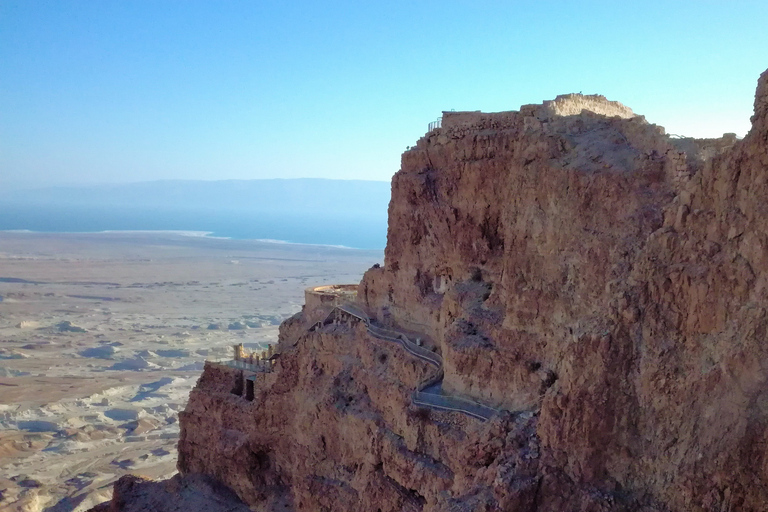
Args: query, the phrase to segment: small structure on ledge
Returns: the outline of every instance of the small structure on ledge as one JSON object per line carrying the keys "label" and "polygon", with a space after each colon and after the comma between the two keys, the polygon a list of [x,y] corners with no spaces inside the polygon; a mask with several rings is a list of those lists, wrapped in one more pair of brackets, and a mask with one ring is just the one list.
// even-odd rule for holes
{"label": "small structure on ledge", "polygon": [[305,291],[305,305],[307,309],[314,309],[320,307],[334,307],[346,303],[355,303],[357,296],[358,284],[333,284],[307,288]]}
{"label": "small structure on ledge", "polygon": [[240,343],[233,345],[233,366],[239,368],[256,372],[263,371],[270,371],[273,369],[274,361],[279,355],[274,350],[274,346],[270,344],[267,349],[260,352],[256,352],[246,353],[243,344]]}

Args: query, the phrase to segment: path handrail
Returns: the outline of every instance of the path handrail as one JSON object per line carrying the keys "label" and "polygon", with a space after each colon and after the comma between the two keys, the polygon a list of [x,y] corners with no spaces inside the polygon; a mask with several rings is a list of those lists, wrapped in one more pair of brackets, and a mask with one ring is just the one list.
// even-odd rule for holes
{"label": "path handrail", "polygon": [[386,330],[372,325],[367,325],[369,333],[378,338],[396,342],[402,345],[405,350],[414,356],[438,367],[442,367],[442,358],[437,354],[408,340],[408,338],[401,334],[397,334],[393,331]]}
{"label": "path handrail", "polygon": [[267,372],[267,373],[272,371],[272,367],[271,363],[262,365],[249,363],[242,360],[226,359],[222,360],[208,360],[210,362],[231,367],[232,368],[254,372],[256,373],[261,372]]}
{"label": "path handrail", "polygon": [[438,366],[442,366],[442,358],[437,354],[423,347],[417,345],[411,341],[402,333],[373,325],[370,319],[366,313],[355,306],[348,304],[342,304],[334,307],[324,320],[313,325],[311,329],[316,329],[322,324],[329,323],[337,310],[344,312],[361,320],[366,326],[369,333],[378,338],[399,343],[410,353],[415,356],[434,365]]}
{"label": "path handrail", "polygon": [[414,404],[449,411],[461,412],[481,420],[486,421],[496,414],[496,410],[479,404],[463,400],[453,396],[441,395],[416,391],[413,395],[412,400]]}
{"label": "path handrail", "polygon": [[404,333],[373,325],[370,318],[363,310],[351,304],[342,304],[334,307],[324,320],[316,323],[309,329],[312,330],[332,321],[337,310],[341,311],[357,318],[365,324],[368,333],[376,338],[398,343],[410,354],[424,361],[437,367],[439,371],[436,375],[423,382],[412,395],[412,402],[417,405],[443,410],[461,412],[482,421],[486,421],[499,412],[498,410],[469,399],[457,396],[425,392],[423,390],[436,384],[443,379],[442,356],[412,342]]}
{"label": "path handrail", "polygon": [[470,398],[464,397],[460,395],[448,395],[428,392],[423,390],[426,388],[422,388],[418,393],[422,395],[431,395],[440,396],[457,404],[466,404],[466,405],[489,411],[489,413],[497,413],[501,412],[500,410],[480,403]]}

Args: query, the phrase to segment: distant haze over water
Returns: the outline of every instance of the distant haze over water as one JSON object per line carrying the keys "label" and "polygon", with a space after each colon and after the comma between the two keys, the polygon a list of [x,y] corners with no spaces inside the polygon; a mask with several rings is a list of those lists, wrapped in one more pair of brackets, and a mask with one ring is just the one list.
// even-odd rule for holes
{"label": "distant haze over water", "polygon": [[336,245],[367,249],[381,249],[386,245],[387,211],[390,195],[390,184],[386,182],[353,180],[294,179],[288,180],[270,180],[186,181],[163,181],[81,187],[53,187],[0,194],[0,230],[26,230],[44,232],[90,232],[124,230],[169,230],[207,232],[214,236],[242,239],[267,239],[306,244]]}

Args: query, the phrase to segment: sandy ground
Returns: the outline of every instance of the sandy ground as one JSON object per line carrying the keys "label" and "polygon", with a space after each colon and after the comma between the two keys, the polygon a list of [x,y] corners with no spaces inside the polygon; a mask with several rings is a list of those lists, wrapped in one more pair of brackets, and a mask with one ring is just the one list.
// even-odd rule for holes
{"label": "sandy ground", "polygon": [[0,232],[0,510],[57,511],[83,510],[110,497],[111,483],[127,472],[163,479],[175,474],[178,411],[182,410],[205,360],[230,358],[232,344],[241,342],[254,350],[276,341],[279,322],[301,309],[304,288],[317,284],[358,282],[363,272],[384,257],[381,251],[363,251],[326,247],[215,239],[168,233],[37,234]]}

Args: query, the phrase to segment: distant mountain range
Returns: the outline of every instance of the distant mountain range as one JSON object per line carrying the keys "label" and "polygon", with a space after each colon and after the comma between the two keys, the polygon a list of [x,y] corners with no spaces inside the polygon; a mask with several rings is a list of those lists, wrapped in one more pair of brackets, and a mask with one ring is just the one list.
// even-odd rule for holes
{"label": "distant mountain range", "polygon": [[0,193],[0,230],[21,229],[38,231],[169,230],[209,231],[216,235],[237,238],[268,238],[303,243],[313,243],[366,248],[384,248],[386,235],[387,210],[390,197],[390,184],[386,182],[356,180],[300,179],[210,181],[171,180],[112,185],[66,187],[51,187]]}

